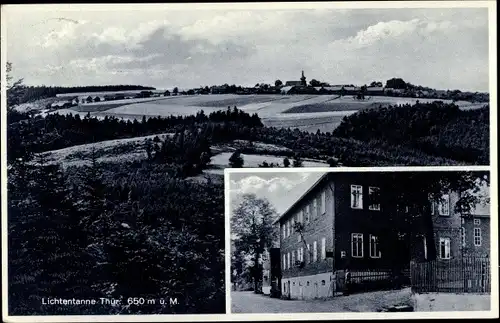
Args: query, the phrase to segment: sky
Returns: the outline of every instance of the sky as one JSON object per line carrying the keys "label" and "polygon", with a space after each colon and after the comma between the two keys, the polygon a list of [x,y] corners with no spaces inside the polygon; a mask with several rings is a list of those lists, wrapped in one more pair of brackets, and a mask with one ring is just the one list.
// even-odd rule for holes
{"label": "sky", "polygon": [[[241,203],[243,194],[254,194],[259,198],[266,198],[275,210],[279,217],[293,205],[306,191],[310,189],[325,172],[309,172],[305,171],[289,172],[255,172],[249,171],[242,173],[230,173],[229,183],[230,210],[234,210]],[[485,214],[489,213],[490,203],[489,201],[490,193],[489,185],[483,183],[480,187],[479,191],[473,194],[479,197],[481,202],[473,209],[472,214]]]}
{"label": "sky", "polygon": [[268,172],[264,173],[246,172],[244,173],[232,173],[230,176],[230,184],[229,189],[231,210],[236,208],[241,201],[243,194],[249,193],[254,194],[259,198],[266,198],[274,208],[278,216],[281,215],[295,202],[325,173],[323,172]]}
{"label": "sky", "polygon": [[24,78],[26,84],[72,86],[85,85],[126,84],[150,85],[160,89],[168,89],[176,86],[184,88],[226,83],[250,86],[263,82],[272,84],[276,80],[298,80],[303,69],[308,80],[313,78],[333,84],[362,84],[399,77],[413,84],[428,86],[439,89],[455,89],[475,91],[488,91],[488,12],[486,8],[418,9],[337,9],[317,7],[313,9],[233,9],[228,5],[222,10],[196,9],[187,5],[174,7],[137,7],[134,11],[120,5],[113,10],[90,10],[88,6],[57,10],[42,5],[4,6],[2,14],[6,30],[6,46],[7,60],[13,64],[13,77]]}

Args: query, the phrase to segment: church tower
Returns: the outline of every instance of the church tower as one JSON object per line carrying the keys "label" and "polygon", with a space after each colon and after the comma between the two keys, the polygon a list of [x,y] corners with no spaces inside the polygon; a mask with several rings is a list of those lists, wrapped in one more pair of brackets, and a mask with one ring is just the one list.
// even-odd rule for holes
{"label": "church tower", "polygon": [[304,72],[302,69],[302,75],[300,79],[301,81],[301,85],[303,86],[307,86],[306,79],[305,75],[304,77]]}

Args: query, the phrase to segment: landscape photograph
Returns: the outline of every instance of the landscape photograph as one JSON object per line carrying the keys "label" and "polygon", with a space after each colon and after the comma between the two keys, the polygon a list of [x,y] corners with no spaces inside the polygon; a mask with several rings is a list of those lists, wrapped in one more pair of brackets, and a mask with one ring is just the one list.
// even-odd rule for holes
{"label": "landscape photograph", "polygon": [[333,4],[256,6],[228,4],[57,5],[2,5],[2,167],[3,235],[7,244],[5,275],[7,316],[191,314],[223,314],[227,312],[226,257],[224,174],[226,168],[285,168],[409,166],[490,166],[490,129],[489,10],[488,6],[445,8],[338,8]]}

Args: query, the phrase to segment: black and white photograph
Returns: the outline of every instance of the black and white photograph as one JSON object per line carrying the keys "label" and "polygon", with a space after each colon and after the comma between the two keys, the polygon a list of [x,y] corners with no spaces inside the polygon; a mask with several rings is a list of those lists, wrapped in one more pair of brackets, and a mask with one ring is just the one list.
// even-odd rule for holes
{"label": "black and white photograph", "polygon": [[[164,320],[173,321],[232,320],[245,319],[232,313],[296,313],[422,311],[423,305],[414,305],[416,295],[447,293],[479,295],[470,310],[498,312],[498,308],[485,308],[486,298],[497,299],[496,276],[485,267],[497,269],[497,248],[488,248],[497,219],[487,208],[476,209],[477,195],[470,195],[456,207],[455,195],[473,190],[471,177],[460,177],[461,171],[477,171],[492,189],[491,200],[496,202],[496,3],[492,1],[400,1],[327,1],[317,2],[74,4],[6,4],[1,6],[1,127],[2,315],[5,322],[35,321]],[[359,177],[374,168],[381,168],[381,199],[403,194],[405,213],[383,199],[377,212],[363,205],[378,193],[365,186],[358,193],[365,196],[360,213],[367,212],[366,225],[382,232],[353,231],[332,212],[325,228],[337,230],[304,245],[310,234],[299,235],[289,226],[291,240],[281,239],[281,222],[296,213],[284,213],[321,177],[317,171],[356,169]],[[404,179],[385,177],[384,169],[415,169],[458,172],[446,185],[432,178],[421,188],[434,197],[449,194],[449,217],[429,216],[423,193],[412,198]],[[465,229],[467,253],[455,233],[441,243],[439,231],[431,221],[443,219],[447,232]],[[245,177],[230,172],[237,170],[257,173],[272,170],[283,180]],[[264,235],[256,237],[249,211],[265,218]],[[386,227],[401,213],[397,235]],[[358,239],[360,256],[353,256],[349,239]],[[316,253],[317,263],[306,263],[308,246]],[[447,307],[434,302],[426,310],[437,313]],[[444,265],[454,269],[453,277],[442,278]],[[419,229],[411,232],[409,225],[419,222]],[[465,221],[456,227],[455,214]],[[478,228],[480,247],[474,244]],[[370,257],[371,252],[383,254],[381,258]],[[369,250],[372,237],[377,247]],[[350,218],[347,210],[338,217]]]}
{"label": "black and white photograph", "polygon": [[428,171],[312,172],[296,170],[290,172],[249,170],[229,173],[229,187],[231,235],[231,304],[233,313],[401,312],[488,311],[491,303],[490,174],[484,171]]}

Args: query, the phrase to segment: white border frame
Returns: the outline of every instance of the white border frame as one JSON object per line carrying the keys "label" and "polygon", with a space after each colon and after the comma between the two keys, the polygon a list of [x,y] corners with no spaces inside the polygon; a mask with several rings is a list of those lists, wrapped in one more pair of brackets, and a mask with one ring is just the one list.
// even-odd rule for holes
{"label": "white border frame", "polygon": [[[5,75],[4,70],[7,56],[5,49],[7,21],[3,18],[9,8],[24,5],[2,5],[1,10],[2,17],[1,22],[1,94],[1,161],[0,165],[1,179],[2,248],[2,319],[7,322],[119,322],[212,321],[291,320],[367,319],[382,320],[390,319],[439,318],[491,318],[498,317],[498,250],[495,244],[492,249],[492,285],[491,310],[487,312],[433,312],[411,313],[316,313],[286,314],[230,314],[230,264],[229,220],[227,216],[228,200],[227,192],[225,193],[226,221],[226,308],[228,314],[210,315],[199,314],[195,315],[101,315],[43,316],[8,316],[7,271],[7,206],[5,202],[7,173],[6,151],[5,88]],[[375,168],[344,168],[344,171],[386,171],[407,169],[412,171],[451,170],[489,170],[491,178],[490,192],[491,196],[491,205],[498,206],[497,159],[497,147],[496,143],[497,133],[497,90],[496,1],[398,1],[356,2],[322,2],[266,3],[260,6],[256,3],[158,4],[101,4],[97,5],[87,4],[58,4],[38,5],[37,10],[44,11],[68,10],[75,11],[85,10],[100,11],[114,10],[119,6],[120,10],[130,10],[143,11],[164,9],[173,10],[245,10],[344,9],[407,8],[487,8],[489,23],[489,72],[490,114],[490,166],[452,167],[427,167],[397,168],[393,167]],[[498,237],[498,223],[497,208],[492,207],[491,228],[492,242]],[[264,169],[226,169],[225,174],[234,172],[267,171]],[[322,172],[332,168],[300,168],[305,172]],[[225,175],[225,185],[229,178]],[[272,173],[277,169],[269,169]]]}

